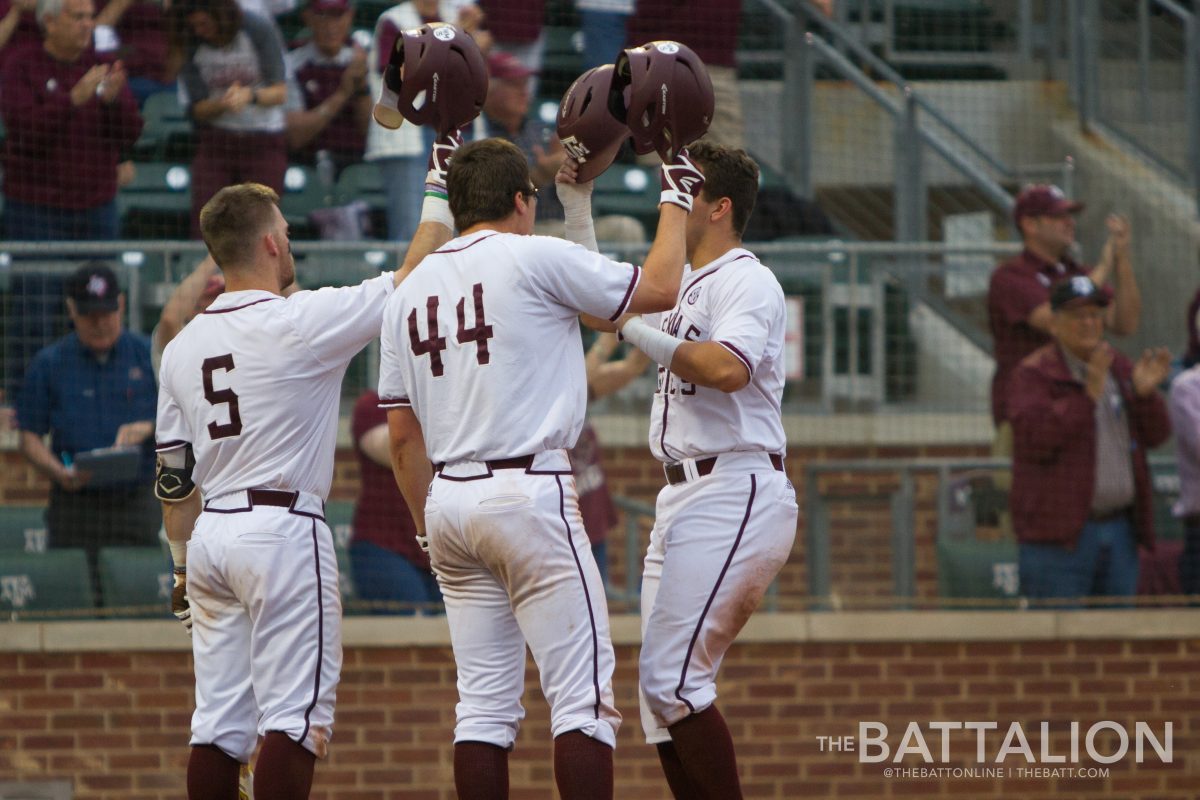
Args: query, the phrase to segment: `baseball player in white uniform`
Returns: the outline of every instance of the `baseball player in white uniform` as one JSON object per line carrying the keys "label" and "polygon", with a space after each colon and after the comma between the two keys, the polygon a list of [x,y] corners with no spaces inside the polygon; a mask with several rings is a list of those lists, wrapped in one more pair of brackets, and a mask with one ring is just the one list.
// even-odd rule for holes
{"label": "baseball player in white uniform", "polygon": [[716,677],[722,658],[787,559],[794,540],[798,511],[794,490],[782,469],[786,443],[781,417],[786,302],[777,278],[740,242],[757,194],[758,167],[743,151],[701,142],[690,147],[691,156],[707,180],[687,220],[687,267],[674,309],[646,319],[628,315],[621,322],[622,335],[660,365],[651,415],[650,447],[663,464],[668,485],[660,492],[644,568],[641,599],[643,638],[639,669],[642,722],[648,741],[656,745],[670,788],[676,798],[742,798],[731,735],[716,706]]}
{"label": "baseball player in white uniform", "polygon": [[612,322],[628,311],[662,310],[674,303],[683,266],[685,212],[693,197],[677,187],[686,174],[697,192],[703,177],[684,156],[666,167],[658,233],[643,268],[618,263],[565,240],[531,236],[537,197],[524,155],[508,141],[489,139],[466,145],[455,155],[448,179],[450,206],[461,235],[425,259],[387,303],[383,322],[379,395],[389,414],[394,470],[428,549],[445,601],[457,668],[460,699],[455,730],[455,783],[461,800],[508,798],[508,755],[521,723],[526,644],[532,652],[551,711],[557,785],[564,800],[612,798],[612,753],[620,720],[610,688],[614,662],[603,587],[582,522],[567,452],[583,429],[587,385],[579,325],[580,312]]}
{"label": "baseball player in white uniform", "polygon": [[332,476],[341,382],[351,358],[379,333],[384,304],[400,280],[420,258],[450,238],[450,229],[440,222],[423,222],[400,272],[383,274],[352,287],[300,291],[285,299],[279,294],[295,280],[287,227],[273,191],[256,183],[223,188],[201,211],[201,229],[209,251],[223,272],[227,288],[166,347],[162,360],[157,428],[159,463],[157,486],[178,577],[174,608],[193,634],[196,687],[187,788],[191,800],[236,796],[239,767],[253,755],[259,735],[265,738],[255,768],[254,791],[258,800],[308,797],[315,759],[326,755],[341,663],[340,606],[335,551],[323,511]]}

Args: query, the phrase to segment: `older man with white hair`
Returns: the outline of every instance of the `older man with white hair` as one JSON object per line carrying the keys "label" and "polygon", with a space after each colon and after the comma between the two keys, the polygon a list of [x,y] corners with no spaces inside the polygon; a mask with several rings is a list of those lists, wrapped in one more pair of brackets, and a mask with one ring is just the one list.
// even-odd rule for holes
{"label": "older man with white hair", "polygon": [[118,237],[118,216],[115,202],[118,166],[140,134],[142,123],[121,61],[107,62],[91,48],[95,19],[93,0],[39,0],[36,15],[43,34],[43,46],[24,49],[22,57],[8,60],[0,80],[0,114],[7,132],[4,150],[4,234],[11,240],[106,240]]}

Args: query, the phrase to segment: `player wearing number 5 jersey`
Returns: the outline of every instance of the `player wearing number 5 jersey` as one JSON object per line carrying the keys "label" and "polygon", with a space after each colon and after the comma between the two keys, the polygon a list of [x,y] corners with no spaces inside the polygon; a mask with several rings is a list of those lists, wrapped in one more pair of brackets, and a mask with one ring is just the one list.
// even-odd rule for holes
{"label": "player wearing number 5 jersey", "polygon": [[436,221],[422,224],[403,269],[364,281],[358,286],[297,292],[286,299],[279,295],[295,278],[287,227],[273,191],[256,183],[223,188],[204,207],[200,220],[205,242],[225,277],[226,290],[167,346],[162,358],[158,415],[159,493],[177,572],[186,568],[186,581],[177,588],[177,614],[186,621],[190,599],[196,686],[188,777],[190,800],[236,797],[239,767],[253,755],[259,734],[264,737],[255,772],[255,795],[262,800],[308,797],[315,758],[324,756],[332,729],[334,701],[341,663],[340,606],[335,552],[322,512],[332,475],[341,382],[350,359],[378,334],[385,302],[408,267],[449,237],[450,230]]}
{"label": "player wearing number 5 jersey", "polygon": [[675,798],[734,800],[742,797],[732,739],[716,704],[716,677],[722,658],[787,559],[793,544],[798,512],[794,490],[782,470],[786,440],[781,419],[785,309],[783,292],[775,276],[740,242],[757,194],[758,167],[743,151],[701,142],[689,148],[706,181],[687,222],[687,268],[674,309],[644,321],[635,317],[622,320],[623,335],[661,365],[651,415],[650,449],[664,465],[667,484],[658,495],[655,523],[644,565],[641,602],[643,639],[639,668],[643,728],[654,745]]}
{"label": "player wearing number 5 jersey", "polygon": [[[551,711],[555,778],[563,800],[612,798],[612,754],[620,717],[613,705],[611,678],[614,666],[604,591],[581,518],[568,454],[582,430],[586,399],[586,376],[578,321],[580,313],[611,321],[628,311],[662,310],[674,303],[683,266],[685,210],[693,198],[685,192],[665,190],[657,235],[643,268],[617,263],[564,240],[531,236],[537,200],[525,157],[512,143],[492,138],[465,146],[455,156],[448,176],[449,203],[461,235],[425,259],[387,303],[383,322],[379,395],[389,411],[393,465],[404,496],[425,539],[445,601],[457,668],[460,698],[455,731],[455,783],[460,800],[507,798],[507,757],[524,714],[522,704],[526,645],[532,652]],[[684,155],[663,170],[698,190],[703,178]]]}

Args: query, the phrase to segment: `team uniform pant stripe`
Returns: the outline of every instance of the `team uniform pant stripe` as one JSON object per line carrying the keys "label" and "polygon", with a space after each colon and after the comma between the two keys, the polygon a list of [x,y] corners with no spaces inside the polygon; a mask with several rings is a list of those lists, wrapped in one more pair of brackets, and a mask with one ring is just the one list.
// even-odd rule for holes
{"label": "team uniform pant stripe", "polygon": [[686,677],[694,649],[701,632],[706,617],[712,605],[739,546],[750,517],[756,493],[756,475],[750,474],[750,493],[745,513],[737,534],[725,562],[701,613],[690,641],[687,650],[683,663],[680,680],[675,692],[676,698],[685,704],[691,713],[695,713],[695,707],[681,694],[686,681]]}
{"label": "team uniform pant stripe", "polygon": [[593,649],[593,682],[595,697],[594,716],[597,720],[600,716],[601,694],[599,679],[599,647],[595,616],[586,578],[579,555],[574,546],[570,525],[565,512],[565,493],[560,475],[555,477],[560,495],[560,516],[563,522],[568,544],[574,558],[583,589],[588,609]]}
{"label": "team uniform pant stripe", "polygon": [[317,525],[315,518],[312,522],[312,537],[314,560],[316,572],[316,585],[318,616],[317,620],[318,634],[316,652],[316,665],[312,700],[306,709],[304,715],[305,724],[302,732],[296,742],[302,744],[306,740],[310,727],[310,716],[318,701],[320,690],[324,651],[323,642],[324,635],[323,624],[324,617],[323,600],[323,590]]}

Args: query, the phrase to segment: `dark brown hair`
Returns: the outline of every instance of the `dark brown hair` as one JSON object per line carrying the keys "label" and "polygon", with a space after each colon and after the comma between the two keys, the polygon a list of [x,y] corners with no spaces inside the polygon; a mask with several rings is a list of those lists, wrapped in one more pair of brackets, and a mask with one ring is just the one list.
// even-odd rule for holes
{"label": "dark brown hair", "polygon": [[701,194],[707,202],[712,202],[726,196],[732,203],[732,222],[734,231],[740,238],[743,234],[754,209],[758,191],[759,171],[758,165],[744,150],[720,145],[707,141],[698,141],[687,148],[691,158],[701,170],[706,178]]}
{"label": "dark brown hair", "polygon": [[244,183],[222,188],[203,207],[200,213],[200,228],[203,239],[217,265],[224,271],[231,267],[236,268],[252,261],[256,240],[268,230],[274,218],[272,210],[278,203],[279,197],[273,189],[259,183]]}
{"label": "dark brown hair", "polygon": [[217,41],[211,44],[223,47],[232,42],[241,28],[243,20],[243,13],[236,0],[173,0],[168,15],[168,29],[171,46],[186,55],[189,50],[205,42],[200,41],[192,29],[188,19],[192,13],[202,12],[211,16],[217,25]]}
{"label": "dark brown hair", "polygon": [[528,163],[523,152],[508,140],[492,138],[470,143],[458,149],[452,158],[447,178],[449,205],[457,228],[462,231],[482,222],[498,221],[509,216],[514,210],[513,198],[516,193],[531,195],[534,191]]}

